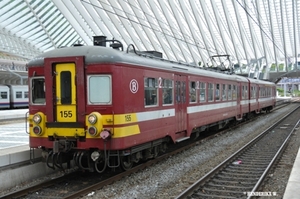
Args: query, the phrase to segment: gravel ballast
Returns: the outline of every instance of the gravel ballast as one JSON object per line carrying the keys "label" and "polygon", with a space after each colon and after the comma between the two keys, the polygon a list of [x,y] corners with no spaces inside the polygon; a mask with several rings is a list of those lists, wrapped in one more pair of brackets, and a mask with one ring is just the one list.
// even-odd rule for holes
{"label": "gravel ballast", "polygon": [[[213,168],[223,161],[242,146],[247,143],[259,134],[264,129],[265,129],[278,118],[284,115],[296,105],[290,105],[290,106],[277,110],[269,114],[264,114],[260,116],[254,121],[234,130],[228,130],[228,132],[214,138],[201,143],[196,146],[177,155],[170,157],[163,161],[143,171],[138,172],[110,185],[105,186],[104,188],[92,193],[84,198],[106,198],[125,199],[132,198],[141,199],[145,198],[150,199],[154,198],[167,199],[174,198],[180,194],[186,188],[203,176]],[[293,159],[289,157],[289,169],[287,169],[277,177],[276,170],[270,175],[270,185],[266,184],[264,190],[278,193],[277,194],[278,198],[282,198],[292,165]],[[294,151],[289,153],[297,154],[299,146],[299,139],[294,137],[300,137],[299,133],[294,135],[293,141],[295,141],[294,146]]]}

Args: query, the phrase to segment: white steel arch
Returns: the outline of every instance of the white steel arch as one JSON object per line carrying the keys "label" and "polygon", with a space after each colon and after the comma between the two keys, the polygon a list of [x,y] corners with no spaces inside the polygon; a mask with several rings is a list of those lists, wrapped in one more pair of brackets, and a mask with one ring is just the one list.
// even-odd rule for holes
{"label": "white steel arch", "polygon": [[[247,73],[253,71],[265,72],[266,66],[268,71],[278,71],[279,64],[284,63],[286,70],[293,70],[297,68],[296,63],[300,46],[300,21],[299,8],[300,0],[275,0],[271,1],[249,0],[170,0],[66,0],[16,0],[12,1],[2,0],[0,4],[0,51],[23,55],[27,59],[31,58],[42,52],[65,46],[69,46],[79,43],[90,46],[93,42],[93,36],[104,35],[109,39],[115,39],[122,42],[125,49],[130,44],[135,45],[136,49],[142,51],[149,50],[155,50],[163,53],[163,58],[175,61],[181,61],[206,66],[207,61],[211,56],[225,54],[230,55],[235,65],[240,67],[235,68],[237,73]],[[248,66],[247,70],[242,69],[246,64]]]}

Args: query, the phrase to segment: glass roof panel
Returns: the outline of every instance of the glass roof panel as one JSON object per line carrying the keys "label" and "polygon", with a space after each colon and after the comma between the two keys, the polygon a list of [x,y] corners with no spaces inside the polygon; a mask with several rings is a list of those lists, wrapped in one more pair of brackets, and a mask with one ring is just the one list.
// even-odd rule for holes
{"label": "glass roof panel", "polygon": [[[69,46],[79,42],[91,45],[94,35],[105,35],[110,39],[114,38],[122,42],[125,48],[130,44],[134,44],[138,50],[155,50],[163,52],[164,58],[173,60],[198,63],[200,61],[205,63],[210,56],[218,54],[228,54],[232,56],[235,63],[249,63],[253,60],[257,60],[264,57],[269,64],[297,57],[300,46],[300,14],[300,1],[281,0],[267,1],[255,1],[251,0],[237,1],[216,0],[188,1],[133,0],[111,1],[104,0],[70,1],[42,0],[28,0],[24,1],[0,1],[0,30],[1,37],[0,50],[10,50],[15,53],[26,54],[29,59],[39,53],[63,46]],[[24,46],[18,48],[17,41],[24,41],[29,47],[24,51]]]}

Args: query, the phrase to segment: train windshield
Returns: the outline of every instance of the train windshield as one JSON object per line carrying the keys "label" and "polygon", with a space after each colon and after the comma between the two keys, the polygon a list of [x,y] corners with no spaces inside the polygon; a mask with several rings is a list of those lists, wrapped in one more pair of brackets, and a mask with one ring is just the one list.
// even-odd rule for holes
{"label": "train windshield", "polygon": [[109,75],[90,75],[92,76],[88,76],[88,103],[91,104],[111,104],[112,102],[112,94],[111,90],[112,90],[111,80],[111,76]]}
{"label": "train windshield", "polygon": [[34,104],[45,104],[45,79],[43,78],[33,78],[31,81],[31,102]]}

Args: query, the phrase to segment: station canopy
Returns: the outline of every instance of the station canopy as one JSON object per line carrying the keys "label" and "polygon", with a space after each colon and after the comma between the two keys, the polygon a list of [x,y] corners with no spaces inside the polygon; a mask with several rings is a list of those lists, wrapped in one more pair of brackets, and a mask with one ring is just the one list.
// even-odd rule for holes
{"label": "station canopy", "polygon": [[1,54],[12,56],[16,55],[26,60],[32,58],[40,53],[57,48],[78,44],[93,45],[93,36],[105,35],[109,39],[115,39],[121,41],[125,48],[132,43],[139,51],[158,51],[162,53],[164,59],[189,63],[193,63],[199,66],[210,64],[211,58],[216,55],[229,55],[231,61],[238,66],[247,65],[255,60],[263,60],[268,64],[283,62],[292,62],[297,59],[299,50],[300,22],[300,0],[178,0],[0,0],[0,61],[5,58]]}

